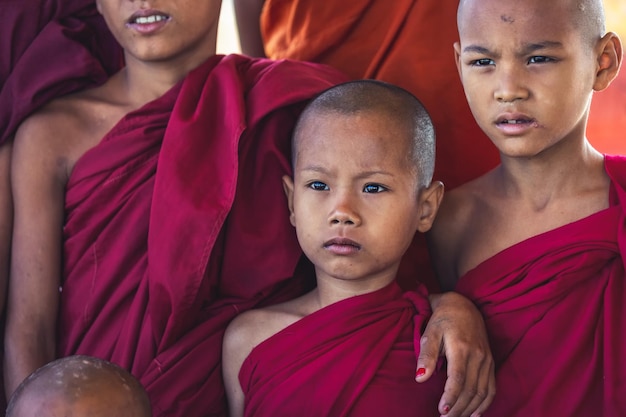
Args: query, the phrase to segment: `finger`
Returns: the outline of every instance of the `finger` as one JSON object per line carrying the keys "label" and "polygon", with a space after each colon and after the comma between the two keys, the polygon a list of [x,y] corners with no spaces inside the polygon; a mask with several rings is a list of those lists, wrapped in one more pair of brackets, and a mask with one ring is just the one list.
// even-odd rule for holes
{"label": "finger", "polygon": [[466,390],[466,369],[469,365],[465,363],[461,364],[455,361],[448,363],[447,379],[444,387],[444,391],[439,404],[439,412],[443,415],[451,417],[457,417],[461,416],[461,412],[465,409],[469,402],[469,394]]}
{"label": "finger", "polygon": [[[490,394],[490,382],[495,383],[495,377],[492,382],[493,372],[493,361],[491,355],[484,354],[478,351],[472,355],[468,362],[465,377],[465,383],[456,403],[452,406],[448,416],[453,417],[467,417],[477,411]],[[485,409],[490,403],[490,401],[485,404]]]}
{"label": "finger", "polygon": [[[484,414],[484,413],[488,408],[491,404],[495,396],[496,392],[495,368],[495,364],[490,360],[491,365],[488,371],[487,376],[487,381],[486,394],[483,400],[476,409],[471,415],[473,417],[478,417]],[[480,390],[479,393],[480,396]]]}
{"label": "finger", "polygon": [[443,341],[441,334],[432,327],[429,322],[420,339],[420,351],[417,359],[416,378],[416,382],[424,382],[430,378],[436,368],[438,359],[439,359]]}

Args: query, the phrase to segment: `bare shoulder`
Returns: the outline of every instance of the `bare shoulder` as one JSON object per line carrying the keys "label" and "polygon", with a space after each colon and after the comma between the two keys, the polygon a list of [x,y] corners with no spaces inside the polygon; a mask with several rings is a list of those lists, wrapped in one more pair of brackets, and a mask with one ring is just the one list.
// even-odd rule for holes
{"label": "bare shoulder", "polygon": [[467,240],[467,236],[472,234],[472,230],[480,220],[481,215],[485,213],[480,208],[485,206],[485,202],[488,186],[488,176],[483,176],[454,189],[445,194],[432,228],[427,235],[429,248],[433,264],[440,282],[445,290],[453,289],[459,277],[461,258],[465,252],[465,247]]}
{"label": "bare shoulder", "polygon": [[16,154],[19,159],[26,159],[34,162],[45,159],[50,162],[46,165],[59,171],[58,175],[68,177],[76,161],[90,148],[96,145],[101,139],[125,113],[126,108],[108,97],[111,88],[105,85],[59,98],[52,101],[24,120],[17,130],[15,137]]}
{"label": "bare shoulder", "polygon": [[228,326],[224,339],[224,348],[239,352],[245,358],[256,346],[295,322],[304,316],[299,310],[298,305],[299,298],[288,302],[275,305],[263,308],[250,310],[238,315]]}

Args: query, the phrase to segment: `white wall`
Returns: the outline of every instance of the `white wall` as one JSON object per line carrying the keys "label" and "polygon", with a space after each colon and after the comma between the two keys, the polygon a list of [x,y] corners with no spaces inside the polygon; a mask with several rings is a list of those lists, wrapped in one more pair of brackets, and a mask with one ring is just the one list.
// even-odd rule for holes
{"label": "white wall", "polygon": [[218,54],[240,53],[239,39],[237,33],[232,0],[223,0],[222,5],[220,19],[218,28],[217,51]]}

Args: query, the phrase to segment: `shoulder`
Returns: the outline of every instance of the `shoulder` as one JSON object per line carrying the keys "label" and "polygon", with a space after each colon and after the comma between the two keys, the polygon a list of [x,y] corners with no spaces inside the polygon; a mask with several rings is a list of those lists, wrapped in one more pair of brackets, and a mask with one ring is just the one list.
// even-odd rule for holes
{"label": "shoulder", "polygon": [[34,162],[38,160],[62,171],[64,176],[68,176],[74,163],[88,149],[96,144],[110,127],[106,120],[118,117],[117,106],[110,101],[106,100],[106,88],[98,87],[56,99],[47,104],[24,120],[18,128],[15,137],[15,154],[18,159],[26,159]]}
{"label": "shoulder", "polygon": [[239,350],[247,356],[256,346],[295,322],[303,317],[294,307],[295,300],[292,301],[264,308],[249,310],[235,317],[229,325],[224,338],[224,347]]}
{"label": "shoulder", "polygon": [[250,310],[235,317],[228,326],[224,335],[222,361],[224,375],[227,386],[232,388],[237,386],[236,381],[243,363],[255,347],[298,320],[303,317],[292,309],[298,300],[293,300],[289,302],[265,308]]}
{"label": "shoulder", "polygon": [[72,101],[66,98],[62,98],[53,101],[25,119],[18,128],[15,135],[13,160],[17,163],[16,168],[21,164],[48,171],[53,170],[59,176],[65,176],[64,164],[67,159],[69,137],[73,137],[80,116],[81,108],[79,104],[74,105]]}

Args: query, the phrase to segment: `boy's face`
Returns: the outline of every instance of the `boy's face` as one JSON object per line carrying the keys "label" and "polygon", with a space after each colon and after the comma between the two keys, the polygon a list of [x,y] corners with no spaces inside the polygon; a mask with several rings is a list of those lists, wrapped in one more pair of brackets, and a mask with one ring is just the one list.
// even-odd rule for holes
{"label": "boy's face", "polygon": [[127,59],[136,59],[142,61],[160,62],[175,59],[189,60],[200,63],[214,53],[221,0],[158,0],[144,1],[122,0],[97,0],[98,9],[105,19],[110,30],[126,52]]}
{"label": "boy's face", "polygon": [[316,267],[318,280],[330,277],[349,280],[361,279],[365,284],[372,278],[383,276],[393,278],[400,260],[417,230],[424,232],[430,228],[437,207],[432,208],[432,197],[425,203],[429,190],[418,192],[417,176],[409,161],[409,141],[407,129],[388,116],[369,111],[348,115],[320,112],[308,116],[300,130],[294,164],[294,180],[284,178],[291,214],[290,218],[304,252]]}
{"label": "boy's face", "polygon": [[564,139],[583,140],[585,133],[586,121],[592,92],[596,86],[597,59],[598,53],[591,41],[584,39],[570,10],[571,0],[467,0],[463,6],[459,26],[460,43],[455,45],[457,63],[468,102],[475,118],[503,155],[515,157],[536,155]]}

